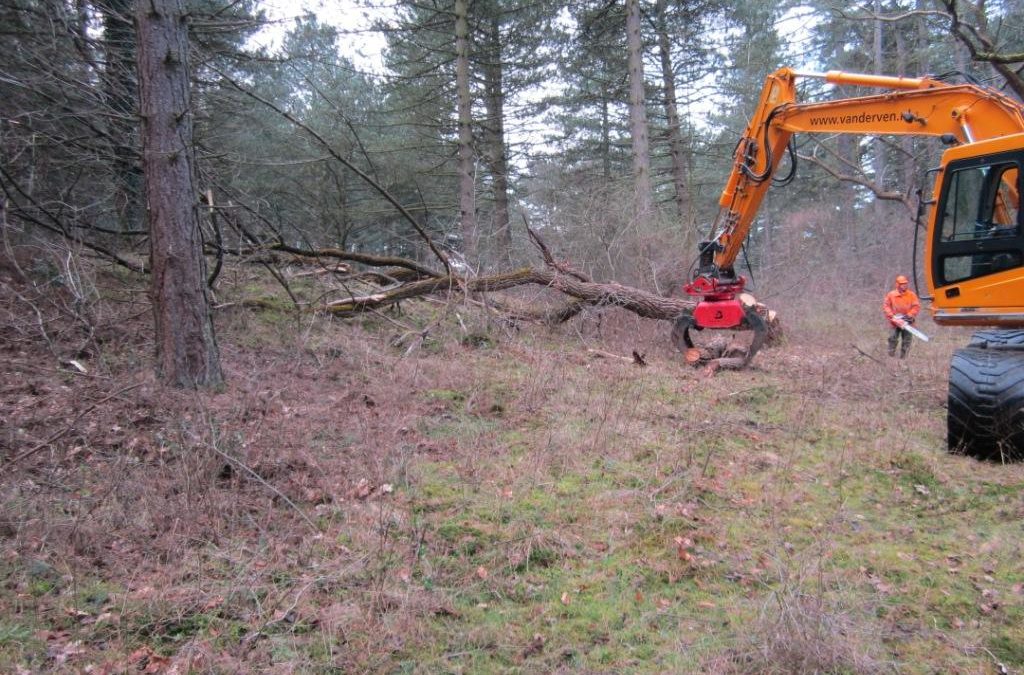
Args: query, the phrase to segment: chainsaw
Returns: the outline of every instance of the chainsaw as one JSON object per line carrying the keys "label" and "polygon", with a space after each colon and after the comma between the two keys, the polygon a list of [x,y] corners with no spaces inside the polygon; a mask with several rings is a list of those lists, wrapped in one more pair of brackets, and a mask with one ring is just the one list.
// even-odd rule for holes
{"label": "chainsaw", "polygon": [[930,340],[928,336],[921,331],[913,327],[904,315],[897,315],[893,317],[892,321],[894,325],[906,331],[925,342]]}

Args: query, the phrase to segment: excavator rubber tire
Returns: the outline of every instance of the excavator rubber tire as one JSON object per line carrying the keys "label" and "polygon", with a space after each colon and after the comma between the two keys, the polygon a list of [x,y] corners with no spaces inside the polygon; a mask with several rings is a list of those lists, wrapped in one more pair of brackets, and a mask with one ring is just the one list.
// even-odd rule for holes
{"label": "excavator rubber tire", "polygon": [[1008,330],[990,329],[975,332],[967,346],[968,347],[986,348],[991,347],[1020,346],[1024,350],[1024,330],[1016,329]]}
{"label": "excavator rubber tire", "polygon": [[963,454],[982,460],[1002,462],[1015,462],[1024,459],[1024,349],[1004,348],[1014,343],[988,341],[983,337],[981,343],[988,347],[971,346],[954,351],[950,366],[947,419],[949,452]]}

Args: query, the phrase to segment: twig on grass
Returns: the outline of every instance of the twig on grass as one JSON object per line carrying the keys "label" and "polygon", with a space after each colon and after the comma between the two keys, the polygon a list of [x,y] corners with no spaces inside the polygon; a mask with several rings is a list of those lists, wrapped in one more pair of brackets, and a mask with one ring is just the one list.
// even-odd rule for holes
{"label": "twig on grass", "polygon": [[880,365],[884,365],[883,363],[874,357],[863,350],[855,344],[851,343],[851,346],[858,352],[862,355],[879,364]]}
{"label": "twig on grass", "polygon": [[127,392],[142,386],[143,383],[136,383],[112,393],[101,399],[82,411],[66,426],[41,443],[7,461],[3,466],[5,470],[12,465],[39,452],[71,431],[77,423],[87,414],[102,404]]}
{"label": "twig on grass", "polygon": [[102,380],[108,380],[112,379],[110,376],[100,375],[84,372],[74,369],[49,368],[12,360],[8,363],[14,367],[41,373],[50,373],[64,375],[73,375],[77,377]]}
{"label": "twig on grass", "polygon": [[274,493],[299,514],[303,520],[307,523],[313,532],[318,535],[322,534],[320,530],[312,520],[291,500],[279,490],[269,483],[245,463],[221,450],[213,445],[209,445],[211,449],[220,456],[246,473],[258,482]]}

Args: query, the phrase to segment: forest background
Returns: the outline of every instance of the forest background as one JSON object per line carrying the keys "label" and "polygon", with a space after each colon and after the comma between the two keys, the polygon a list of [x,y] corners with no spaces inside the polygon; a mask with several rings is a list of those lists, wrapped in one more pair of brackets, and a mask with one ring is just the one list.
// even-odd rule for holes
{"label": "forest background", "polygon": [[[768,73],[783,65],[807,69],[970,78],[1012,92],[1022,89],[1012,64],[1021,38],[1016,4],[896,3],[758,3],[550,4],[397,5],[374,9],[371,31],[384,37],[383,72],[361,72],[350,46],[355,37],[309,13],[268,26],[258,2],[189,5],[197,191],[214,201],[201,215],[205,243],[227,253],[242,245],[278,241],[309,250],[326,247],[427,260],[430,251],[391,200],[401,204],[431,238],[478,273],[513,266],[530,255],[527,222],[591,277],[661,289],[663,272],[687,270],[699,237],[709,230],[732,152]],[[129,269],[147,254],[143,209],[132,2],[101,3],[8,3],[4,5],[4,185],[8,221],[119,253]],[[939,152],[929,140],[807,136],[800,139],[801,180],[770,194],[747,245],[746,260],[760,294],[790,286],[810,269],[818,279],[833,275],[837,288],[878,290],[895,269],[909,270],[916,192]],[[808,101],[855,95],[857,90],[806,80],[801,93]],[[258,47],[270,29],[278,37],[272,49]]]}
{"label": "forest background", "polygon": [[[918,191],[942,149],[930,139],[806,135],[796,141],[797,180],[769,192],[740,262],[758,297],[782,311],[791,343],[752,371],[708,379],[681,369],[662,326],[534,289],[487,299],[460,284],[528,266],[540,257],[527,228],[540,235],[560,272],[671,295],[678,290],[713,219],[735,146],[768,73],[782,66],[977,81],[1019,99],[1024,95],[1024,2],[868,1],[859,3],[686,0],[557,3],[460,0],[368,6],[371,26],[352,29],[326,23],[311,12],[271,20],[256,0],[0,0],[0,160],[4,382],[1,390],[0,670],[201,671],[525,670],[783,672],[929,670],[980,672],[1024,665],[1019,537],[1020,467],[993,467],[942,454],[943,362],[959,332],[909,369],[882,363],[879,304],[895,273],[913,273]],[[187,64],[180,151],[192,164],[184,186],[161,185],[173,203],[191,205],[200,283],[192,285],[200,352],[210,390],[197,395],[160,386],[183,380],[152,353],[171,352],[191,323],[159,311],[168,299],[152,280],[188,256],[177,241],[161,249],[147,218],[145,51],[139,17],[180,16],[185,50],[162,65]],[[453,293],[386,311],[352,312],[350,301],[415,279],[456,278]],[[350,30],[383,37],[382,68],[367,70]],[[859,90],[804,80],[803,100],[849,97]],[[532,327],[530,309],[561,317],[554,333]]]}

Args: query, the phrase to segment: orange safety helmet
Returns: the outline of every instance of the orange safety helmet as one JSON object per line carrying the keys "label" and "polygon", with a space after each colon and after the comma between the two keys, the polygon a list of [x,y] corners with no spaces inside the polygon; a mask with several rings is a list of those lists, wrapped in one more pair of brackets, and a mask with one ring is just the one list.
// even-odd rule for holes
{"label": "orange safety helmet", "polygon": [[909,281],[907,277],[903,275],[898,275],[895,280],[896,285],[905,284],[909,284]]}

